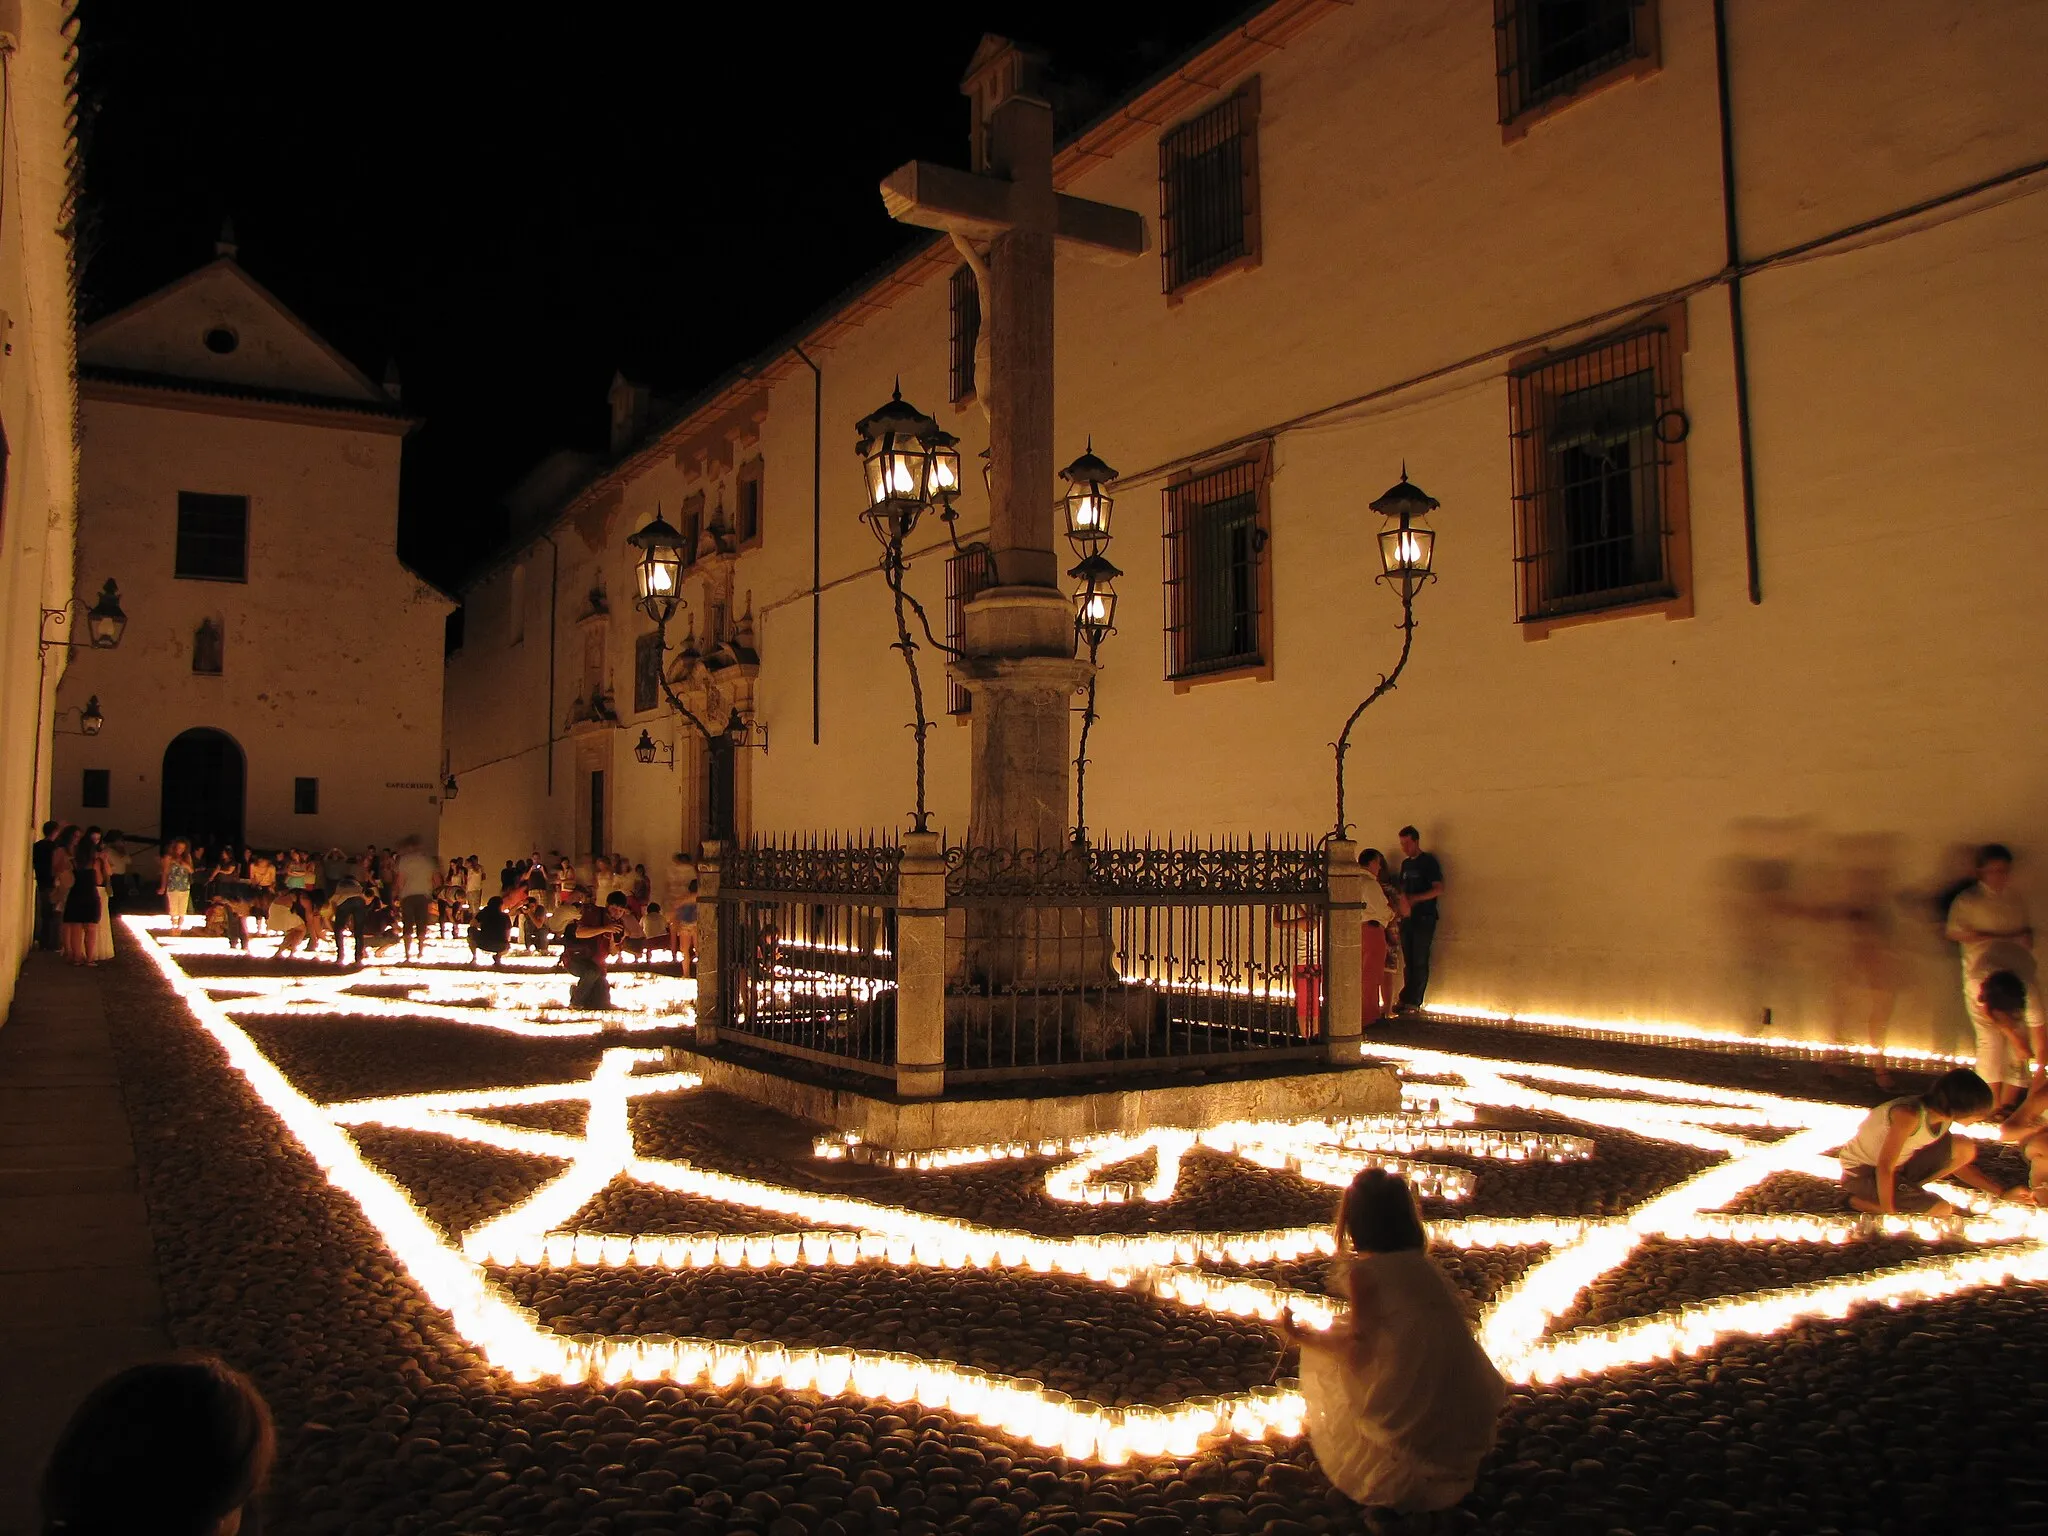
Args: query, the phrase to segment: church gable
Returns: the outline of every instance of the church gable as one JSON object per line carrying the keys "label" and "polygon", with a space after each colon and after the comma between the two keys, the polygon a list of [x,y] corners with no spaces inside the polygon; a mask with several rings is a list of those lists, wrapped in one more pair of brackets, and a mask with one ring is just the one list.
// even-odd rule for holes
{"label": "church gable", "polygon": [[389,404],[389,397],[226,256],[87,328],[80,338],[80,363],[85,366],[348,401]]}

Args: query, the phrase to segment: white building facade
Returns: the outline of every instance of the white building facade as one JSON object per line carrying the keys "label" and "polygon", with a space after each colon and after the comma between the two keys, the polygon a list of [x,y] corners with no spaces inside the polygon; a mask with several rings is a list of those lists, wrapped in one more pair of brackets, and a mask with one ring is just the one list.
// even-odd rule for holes
{"label": "white building facade", "polygon": [[81,338],[82,445],[77,591],[87,603],[107,578],[117,581],[129,626],[118,650],[78,652],[60,697],[74,711],[96,697],[106,724],[97,736],[59,735],[53,801],[57,817],[137,834],[241,842],[262,847],[359,847],[435,832],[440,788],[441,656],[447,599],[403,566],[396,555],[400,452],[413,420],[394,397],[337,354],[244,271],[224,245],[216,261],[88,328]]}
{"label": "white building facade", "polygon": [[[1148,255],[1120,266],[1060,253],[1055,366],[1062,457],[1093,447],[1118,468],[1119,633],[1104,646],[1087,784],[1094,833],[1317,834],[1333,820],[1330,741],[1400,645],[1367,505],[1405,469],[1443,505],[1412,664],[1353,740],[1350,813],[1361,841],[1387,849],[1411,820],[1448,870],[1432,1005],[1857,1039],[1885,993],[1894,1043],[1949,1046],[1963,1035],[1952,951],[1938,940],[1930,900],[1970,845],[1995,838],[2048,861],[2047,439],[2035,419],[2048,375],[2048,108],[2032,68],[2048,51],[2048,11],[2020,0],[1877,0],[1850,27],[1826,0],[1731,0],[1721,71],[1713,7],[1691,0],[1549,8],[1535,0],[1282,0],[1065,143],[1059,189],[1145,215]],[[958,435],[969,466],[988,439],[974,393],[973,278],[950,243],[933,242],[787,344],[651,428],[616,390],[614,461],[467,589],[464,643],[447,670],[451,851],[615,850],[651,862],[712,833],[901,827],[911,797],[910,693],[863,508],[852,423],[901,389]],[[689,595],[695,642],[665,664],[713,725],[737,711],[766,747],[710,748],[661,699],[625,540],[659,510],[698,542]],[[969,734],[950,721],[942,656],[924,648],[935,825],[965,833]],[[949,599],[948,541],[930,524],[914,540],[909,585],[939,622]],[[961,537],[987,516],[970,468]],[[1592,19],[1566,36],[1542,30],[1566,11]]]}
{"label": "white building facade", "polygon": [[77,486],[74,270],[70,231],[76,190],[76,22],[70,5],[56,0],[24,0],[0,20],[0,50],[5,53],[4,134],[0,134],[0,434],[0,614],[0,807],[12,832],[0,845],[0,1019],[11,1001],[18,963],[33,938],[34,904],[29,845],[50,804],[52,715],[69,652],[64,642],[78,610],[69,608]]}

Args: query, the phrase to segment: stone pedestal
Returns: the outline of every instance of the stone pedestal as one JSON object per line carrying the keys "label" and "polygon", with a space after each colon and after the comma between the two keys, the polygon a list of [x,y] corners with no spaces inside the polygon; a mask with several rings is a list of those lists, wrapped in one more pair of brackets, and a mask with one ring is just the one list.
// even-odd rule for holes
{"label": "stone pedestal", "polygon": [[718,1022],[722,1016],[721,920],[719,899],[722,857],[725,845],[719,840],[705,840],[698,859],[698,912],[697,945],[698,965],[697,990],[697,1038],[707,1045],[716,1043],[719,1038]]}
{"label": "stone pedestal", "polygon": [[945,1089],[946,960],[945,868],[937,833],[905,833],[897,883],[896,934],[896,1090],[903,1097],[935,1097]]}
{"label": "stone pedestal", "polygon": [[1324,959],[1325,1037],[1329,1060],[1356,1062],[1360,1043],[1363,996],[1361,937],[1363,882],[1367,877],[1358,863],[1359,844],[1341,840],[1328,843],[1328,914],[1326,948]]}

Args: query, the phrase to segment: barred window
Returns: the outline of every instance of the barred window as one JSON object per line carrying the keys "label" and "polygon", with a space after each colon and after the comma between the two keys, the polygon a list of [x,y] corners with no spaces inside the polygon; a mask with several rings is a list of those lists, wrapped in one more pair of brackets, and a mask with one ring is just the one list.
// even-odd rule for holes
{"label": "barred window", "polygon": [[186,492],[178,492],[174,577],[182,579],[214,580],[244,582],[247,578],[248,498],[244,496]]}
{"label": "barred window", "polygon": [[1241,265],[1255,264],[1259,254],[1256,135],[1259,94],[1256,78],[1223,102],[1164,134],[1160,141],[1160,238],[1165,292],[1172,294],[1200,280]]}
{"label": "barred window", "polygon": [[745,549],[758,546],[762,537],[762,522],[764,467],[761,457],[755,457],[740,466],[736,480],[735,534],[738,548]]}
{"label": "barred window", "polygon": [[1494,0],[1500,120],[1506,125],[1544,105],[1561,101],[1589,85],[1655,61],[1657,49],[1655,0]]}
{"label": "barred window", "polygon": [[[993,583],[994,571],[992,555],[984,545],[972,545],[948,558],[945,566],[946,592],[945,622],[947,645],[957,650],[961,647],[964,635],[964,611],[966,604]],[[947,714],[964,717],[972,712],[972,693],[949,675],[947,685]]]}
{"label": "barred window", "polygon": [[1536,360],[1510,374],[1510,406],[1519,620],[1525,622],[1664,601],[1680,597],[1685,579],[1683,442],[1688,428],[1680,391],[1679,360],[1684,348],[1682,308],[1674,307],[1649,325],[1567,354]]}
{"label": "barred window", "polygon": [[949,284],[951,326],[949,392],[951,404],[959,405],[969,401],[976,393],[975,359],[981,325],[979,288],[972,268],[964,263],[953,272]]}
{"label": "barred window", "polygon": [[698,547],[704,524],[705,496],[701,491],[686,497],[682,505],[679,530],[683,543],[683,558],[686,566],[693,564],[697,557]]}
{"label": "barred window", "polygon": [[1166,489],[1164,553],[1167,677],[1178,680],[1265,666],[1269,663],[1268,537],[1264,509],[1266,457],[1262,454],[1178,480]]}
{"label": "barred window", "polygon": [[656,709],[660,699],[660,681],[663,651],[659,632],[651,632],[636,638],[634,654],[634,712],[642,713]]}

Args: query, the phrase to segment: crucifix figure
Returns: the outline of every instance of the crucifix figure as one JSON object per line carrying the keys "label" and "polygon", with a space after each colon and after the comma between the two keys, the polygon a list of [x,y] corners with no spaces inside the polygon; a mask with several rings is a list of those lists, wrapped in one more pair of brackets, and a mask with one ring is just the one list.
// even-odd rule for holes
{"label": "crucifix figure", "polygon": [[1069,703],[1089,669],[1076,655],[1072,605],[1059,586],[1055,557],[1054,332],[1054,247],[1059,241],[1111,262],[1134,259],[1145,249],[1144,220],[1133,212],[1054,191],[1052,107],[1038,92],[1041,57],[1005,39],[987,36],[971,61],[961,87],[972,103],[973,171],[921,162],[905,164],[882,182],[883,203],[899,221],[948,232],[972,267],[979,284],[988,367],[976,370],[989,422],[991,507],[989,543],[996,581],[965,606],[963,652],[950,671],[973,694],[970,844],[981,847],[1060,848],[1069,828]]}

